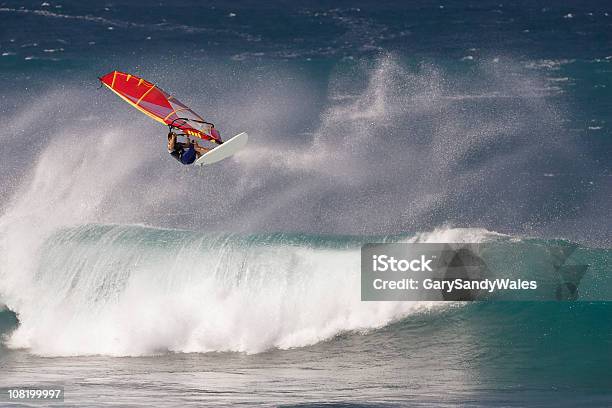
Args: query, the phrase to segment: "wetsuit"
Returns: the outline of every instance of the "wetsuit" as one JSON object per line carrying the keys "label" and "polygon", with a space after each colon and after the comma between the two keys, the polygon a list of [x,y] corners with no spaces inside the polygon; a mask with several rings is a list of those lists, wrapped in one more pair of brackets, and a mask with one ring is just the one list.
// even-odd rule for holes
{"label": "wetsuit", "polygon": [[169,153],[180,162],[185,165],[191,164],[195,161],[197,157],[195,148],[193,144],[190,144],[189,148],[184,148],[180,143],[174,143],[174,150],[170,151]]}

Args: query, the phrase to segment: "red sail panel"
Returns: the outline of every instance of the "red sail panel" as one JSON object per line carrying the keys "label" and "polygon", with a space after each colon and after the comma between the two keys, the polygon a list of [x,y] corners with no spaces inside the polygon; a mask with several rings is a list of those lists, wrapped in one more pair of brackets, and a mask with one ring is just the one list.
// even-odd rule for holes
{"label": "red sail panel", "polygon": [[217,131],[208,124],[198,122],[204,122],[203,118],[175,98],[153,84],[143,79],[133,75],[117,71],[113,71],[99,78],[103,84],[128,103],[148,116],[161,123],[179,128],[187,134],[207,140],[221,141]]}

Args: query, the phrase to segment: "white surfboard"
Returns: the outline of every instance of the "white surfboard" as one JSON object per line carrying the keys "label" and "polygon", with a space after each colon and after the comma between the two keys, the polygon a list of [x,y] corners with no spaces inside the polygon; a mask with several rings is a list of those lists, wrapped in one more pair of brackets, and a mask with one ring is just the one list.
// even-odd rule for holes
{"label": "white surfboard", "polygon": [[235,136],[201,156],[194,164],[200,166],[212,164],[224,159],[236,153],[246,145],[248,140],[248,134],[244,132]]}

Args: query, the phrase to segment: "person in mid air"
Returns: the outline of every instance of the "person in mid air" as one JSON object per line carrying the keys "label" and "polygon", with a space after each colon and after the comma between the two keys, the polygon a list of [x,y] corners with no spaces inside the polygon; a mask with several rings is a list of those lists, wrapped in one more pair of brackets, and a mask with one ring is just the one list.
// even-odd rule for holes
{"label": "person in mid air", "polygon": [[181,143],[177,141],[177,134],[171,131],[168,135],[168,150],[169,154],[183,164],[188,165],[193,163],[200,157],[211,149],[202,147],[190,140],[185,143]]}

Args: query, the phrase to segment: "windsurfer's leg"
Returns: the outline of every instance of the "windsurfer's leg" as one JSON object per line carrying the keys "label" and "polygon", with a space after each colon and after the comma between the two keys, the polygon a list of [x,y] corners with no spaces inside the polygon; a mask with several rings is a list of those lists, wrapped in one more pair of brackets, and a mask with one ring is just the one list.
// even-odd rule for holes
{"label": "windsurfer's leg", "polygon": [[198,157],[198,158],[202,155],[211,150],[212,149],[202,147],[196,144],[194,146],[196,153]]}

